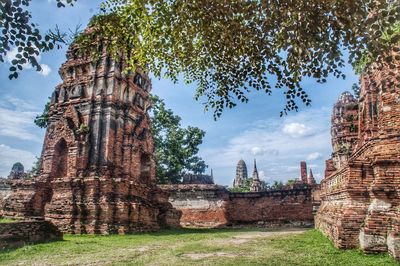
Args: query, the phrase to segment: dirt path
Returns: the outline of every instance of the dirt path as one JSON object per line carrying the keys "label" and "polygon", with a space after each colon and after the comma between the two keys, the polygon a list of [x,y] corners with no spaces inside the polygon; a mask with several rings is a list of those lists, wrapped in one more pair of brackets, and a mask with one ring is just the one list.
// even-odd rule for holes
{"label": "dirt path", "polygon": [[[293,235],[304,233],[307,229],[290,228],[280,229],[277,231],[265,231],[243,232],[239,232],[229,238],[225,239],[215,239],[207,241],[207,245],[218,247],[216,246],[223,247],[236,246],[264,239],[270,238],[274,238],[282,236]],[[197,253],[187,253],[182,255],[193,260],[199,260],[207,258],[218,257],[224,257],[231,258],[236,257],[242,255],[236,252],[232,253],[222,252],[212,252],[208,253],[201,252]]]}

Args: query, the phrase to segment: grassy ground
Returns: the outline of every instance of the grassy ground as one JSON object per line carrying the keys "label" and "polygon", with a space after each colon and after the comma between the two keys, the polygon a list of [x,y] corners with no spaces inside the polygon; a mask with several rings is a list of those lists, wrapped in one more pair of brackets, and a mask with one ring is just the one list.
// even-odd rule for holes
{"label": "grassy ground", "polygon": [[0,223],[11,223],[16,222],[19,220],[8,218],[0,218]]}
{"label": "grassy ground", "polygon": [[64,241],[28,246],[14,250],[0,252],[0,265],[237,265],[341,265],[399,265],[387,255],[364,255],[360,250],[338,250],[332,246],[331,242],[318,231],[314,230],[305,231],[299,230],[288,230],[284,231],[253,229],[229,230],[193,230],[187,229],[183,230],[164,231],[157,233],[142,234],[121,236],[116,235],[108,236],[81,236],[65,235]]}

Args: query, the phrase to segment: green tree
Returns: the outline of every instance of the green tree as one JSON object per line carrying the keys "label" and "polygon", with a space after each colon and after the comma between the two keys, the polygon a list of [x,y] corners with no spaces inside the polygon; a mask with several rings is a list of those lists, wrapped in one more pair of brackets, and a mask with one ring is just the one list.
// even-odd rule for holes
{"label": "green tree", "polygon": [[355,98],[358,99],[359,99],[360,95],[360,84],[358,83],[354,83],[352,86],[352,90]]}
{"label": "green tree", "polygon": [[34,122],[38,127],[43,128],[47,128],[49,117],[50,101],[48,101],[45,106],[43,111],[42,114],[36,116],[36,119],[35,117]]}
{"label": "green tree", "polygon": [[251,190],[252,178],[246,178],[241,186],[229,188],[229,191],[232,192],[250,192]]}
{"label": "green tree", "polygon": [[282,181],[274,181],[272,185],[271,184],[271,189],[274,190],[280,190],[284,189],[285,186]]}
{"label": "green tree", "polygon": [[200,1],[176,0],[166,1],[156,0],[107,0],[103,5],[103,14],[94,18],[91,24],[93,29],[92,36],[86,46],[93,49],[93,40],[103,35],[107,42],[113,44],[108,48],[113,52],[124,50],[132,67],[137,63],[145,66],[156,76],[165,76],[174,80],[182,75],[186,82],[197,82],[196,99],[205,98],[205,109],[214,109],[216,118],[221,114],[224,108],[232,108],[239,102],[248,102],[248,93],[252,90],[263,90],[270,95],[273,87],[283,90],[286,104],[281,114],[298,109],[298,100],[308,105],[311,101],[301,84],[304,77],[312,77],[321,83],[326,82],[328,76],[345,77],[342,71],[345,61],[342,50],[348,50],[350,63],[357,62],[364,56],[374,58],[393,47],[400,39],[400,34],[391,32],[390,38],[384,40],[383,37],[393,24],[400,20],[400,1],[372,0],[310,0],[274,1],[264,0]]}
{"label": "green tree", "polygon": [[163,100],[153,94],[152,99],[153,104],[151,114],[153,139],[155,148],[156,166],[156,175],[159,183],[179,183],[183,174],[190,172],[197,174],[204,173],[207,166],[205,163],[197,154],[199,150],[198,146],[202,143],[202,140],[205,135],[204,131],[196,127],[189,126],[185,128],[180,125],[181,118],[173,113],[171,109],[167,109]]}
{"label": "green tree", "polygon": [[[59,32],[50,31],[43,35],[36,24],[32,20],[32,16],[28,8],[30,4],[31,0],[2,0],[0,3],[0,62],[4,62],[7,54],[11,52],[14,48],[16,52],[16,56],[11,62],[9,79],[18,78],[18,72],[23,70],[23,64],[30,64],[38,71],[42,70],[41,66],[36,58],[40,53],[49,51],[55,48],[60,48],[62,43],[65,43],[64,39],[68,36]],[[65,7],[65,3],[71,5],[77,0],[57,0],[57,7]]]}
{"label": "green tree", "polygon": [[41,162],[41,158],[40,157],[36,157],[36,159],[31,169],[27,171],[26,176],[26,178],[30,179],[37,175],[40,169]]}
{"label": "green tree", "polygon": [[[248,92],[255,90],[262,90],[271,95],[273,86],[283,92],[286,102],[281,114],[298,109],[298,101],[308,105],[312,102],[302,84],[304,77],[311,77],[324,84],[329,76],[340,78],[345,77],[342,71],[346,58],[342,51],[347,50],[349,55],[348,62],[352,64],[359,62],[373,62],[377,57],[392,49],[399,50],[400,33],[394,29],[400,20],[400,2],[385,0],[294,0],[286,1],[264,0],[199,1],[181,0],[105,0],[101,7],[101,13],[91,21],[92,30],[78,39],[82,49],[96,49],[94,42],[100,45],[99,36],[107,43],[107,48],[114,54],[122,52],[133,69],[138,64],[150,71],[157,77],[165,76],[175,81],[182,76],[186,82],[195,82],[197,86],[196,99],[205,98],[205,109],[213,109],[216,117],[220,116],[224,108],[232,108],[239,102],[248,102]],[[43,40],[36,26],[31,24],[31,14],[25,9],[31,0],[19,1],[4,0],[0,4],[0,9],[5,14],[0,17],[0,28],[4,35],[1,39],[0,54],[6,55],[14,45],[19,52],[11,70],[10,78],[16,78],[24,62],[28,62],[40,69],[32,54],[51,50],[55,44],[63,43],[63,35],[47,33]],[[58,0],[58,6],[63,6],[64,1]],[[75,0],[65,1],[72,4]]]}
{"label": "green tree", "polygon": [[296,180],[294,179],[290,179],[286,182],[286,186],[291,186],[295,184],[296,182]]}

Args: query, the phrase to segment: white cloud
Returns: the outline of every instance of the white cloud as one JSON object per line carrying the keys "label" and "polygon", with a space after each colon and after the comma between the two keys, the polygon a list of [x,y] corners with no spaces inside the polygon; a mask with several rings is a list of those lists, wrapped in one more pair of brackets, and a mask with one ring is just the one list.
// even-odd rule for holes
{"label": "white cloud", "polygon": [[322,154],[318,152],[314,152],[310,154],[309,154],[307,158],[307,160],[314,161],[312,160],[317,160],[322,158]]}
{"label": "white cloud", "polygon": [[24,165],[25,169],[25,171],[29,170],[32,166],[32,165],[35,160],[35,155],[28,151],[13,148],[4,144],[0,144],[0,176],[4,177],[8,176],[12,166],[15,162],[20,162]]}
{"label": "white cloud", "polygon": [[265,171],[263,170],[257,172],[259,172],[259,178],[262,180],[266,181],[270,180],[270,177],[266,175]]}
{"label": "white cloud", "polygon": [[312,129],[304,124],[294,122],[292,123],[285,124],[282,130],[283,133],[290,136],[294,138],[297,138],[311,135],[312,133]]}
{"label": "white cloud", "polygon": [[39,72],[40,75],[45,76],[49,75],[51,71],[51,68],[47,65],[45,64],[41,64],[41,68],[43,69]]}
{"label": "white cloud", "polygon": [[[6,57],[6,61],[10,64],[15,59],[18,52],[17,48],[13,48],[12,50],[7,53]],[[42,69],[38,74],[45,76],[49,75],[51,71],[51,69],[48,65],[44,64],[41,64]],[[26,63],[22,65],[23,69],[32,69],[32,67],[30,63]],[[36,56],[34,56],[38,63],[39,62],[41,61],[41,56],[40,54]]]}
{"label": "white cloud", "polygon": [[251,150],[252,154],[255,155],[262,155],[264,154],[263,150],[259,147],[253,147]]}
{"label": "white cloud", "polygon": [[0,101],[0,107],[2,107],[8,109],[12,109],[18,111],[37,111],[35,106],[33,104],[19,98],[14,97],[9,95],[3,95]]}
{"label": "white cloud", "polygon": [[12,97],[6,96],[0,102],[0,136],[12,137],[23,140],[41,141],[37,135],[33,134],[31,129],[34,125],[34,119],[39,112],[34,110],[32,105],[20,99]]}
{"label": "white cloud", "polygon": [[251,153],[255,156],[262,156],[266,154],[277,155],[279,154],[279,150],[274,149],[270,149],[258,147],[257,146],[252,148],[251,149]]}

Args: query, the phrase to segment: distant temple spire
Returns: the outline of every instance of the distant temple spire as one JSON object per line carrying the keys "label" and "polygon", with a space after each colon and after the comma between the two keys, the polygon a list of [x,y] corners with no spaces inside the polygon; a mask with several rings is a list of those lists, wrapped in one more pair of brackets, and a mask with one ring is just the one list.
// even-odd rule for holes
{"label": "distant temple spire", "polygon": [[257,192],[262,190],[260,189],[262,189],[256,164],[256,159],[254,159],[254,167],[252,179],[251,190],[253,192]]}
{"label": "distant temple spire", "polygon": [[254,159],[254,168],[252,178],[255,179],[259,179],[259,176],[256,163],[256,159]]}
{"label": "distant temple spire", "polygon": [[310,185],[312,185],[312,186],[316,184],[316,181],[313,175],[312,169],[310,169],[309,174],[307,179],[307,183]]}

